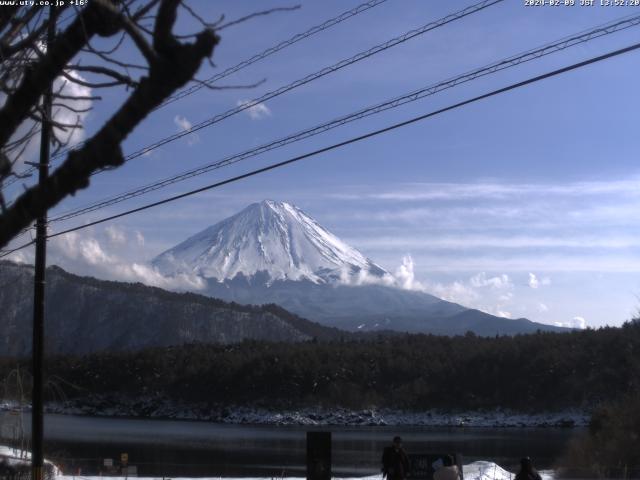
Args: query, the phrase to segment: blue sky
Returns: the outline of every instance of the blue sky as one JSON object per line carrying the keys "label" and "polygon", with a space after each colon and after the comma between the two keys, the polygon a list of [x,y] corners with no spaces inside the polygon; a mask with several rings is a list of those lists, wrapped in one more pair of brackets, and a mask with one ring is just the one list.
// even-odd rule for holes
{"label": "blue sky", "polygon": [[[496,314],[545,322],[593,326],[618,325],[635,315],[640,302],[640,188],[637,75],[640,53],[632,53],[438,116],[391,133],[278,170],[52,242],[50,260],[79,273],[132,280],[145,278],[144,262],[196,232],[264,198],[293,202],[330,230],[391,271],[409,272],[411,286]],[[94,177],[90,188],[63,202],[52,215],[221,158],[450,77],[640,10],[632,7],[525,7],[522,0],[507,1],[433,31],[267,102],[250,116],[247,111],[135,160],[120,169]],[[398,35],[474,3],[469,1],[390,0],[219,82],[222,86],[265,82],[252,90],[203,90],[152,114],[125,143],[125,154],[164,137]],[[446,106],[529,77],[637,42],[640,37],[638,26],[456,88],[145,196],[53,227],[66,228],[194,188]],[[198,77],[205,78],[359,4],[355,1],[302,1],[300,9],[251,20],[223,31],[213,59],[218,69],[205,65]],[[257,10],[294,3],[191,0],[190,4],[206,18],[237,18]],[[85,119],[86,135],[96,130],[122,98],[123,91],[113,91]],[[198,28],[183,11],[179,28],[186,32]]]}

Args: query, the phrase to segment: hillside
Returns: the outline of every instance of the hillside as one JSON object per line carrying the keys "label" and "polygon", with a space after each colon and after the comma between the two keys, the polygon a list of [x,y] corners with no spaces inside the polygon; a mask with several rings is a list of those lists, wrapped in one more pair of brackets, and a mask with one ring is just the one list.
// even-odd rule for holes
{"label": "hillside", "polygon": [[[54,266],[47,269],[46,312],[46,350],[51,353],[70,354],[84,354],[104,350],[118,351],[193,343],[235,343],[247,339],[278,341],[302,341],[314,338],[325,339],[340,337],[341,332],[304,320],[275,305],[257,307],[239,305],[191,293],[176,293],[139,284],[97,280],[93,278],[76,276]],[[32,311],[33,267],[0,261],[0,307],[4,313],[0,318],[0,326],[4,334],[0,340],[0,355],[23,356],[30,352]]]}

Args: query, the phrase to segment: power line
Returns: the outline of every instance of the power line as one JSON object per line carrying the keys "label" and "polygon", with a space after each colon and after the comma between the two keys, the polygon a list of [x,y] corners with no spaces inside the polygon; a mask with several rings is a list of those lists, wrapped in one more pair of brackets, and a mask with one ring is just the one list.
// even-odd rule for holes
{"label": "power line", "polygon": [[[281,87],[210,118],[199,123],[186,130],[173,134],[145,147],[127,155],[124,159],[125,163],[148,153],[160,147],[222,121],[228,118],[304,85],[379,53],[394,47],[416,37],[494,5],[505,0],[484,0],[415,29],[411,30],[362,52]],[[91,175],[96,175],[106,170],[98,170]],[[56,155],[59,156],[65,154],[66,150]]]}
{"label": "power line", "polygon": [[[640,42],[629,46],[533,77],[440,109],[356,137],[298,156],[276,163],[218,182],[136,208],[55,233],[48,235],[47,238],[53,238],[126,216],[203,192],[301,161],[308,158],[380,135],[438,115],[476,102],[556,76],[639,49]],[[35,243],[32,241],[8,251],[4,251],[0,256],[1,258]]]}
{"label": "power line", "polygon": [[387,0],[374,0],[364,3],[350,10],[344,12],[339,15],[309,29],[303,33],[299,33],[275,46],[266,49],[262,52],[242,61],[235,65],[209,78],[202,83],[196,84],[177,93],[169,97],[160,105],[155,109],[158,109],[192,94],[207,86],[212,84],[221,79],[226,77],[300,41],[332,27],[352,17],[379,5]]}
{"label": "power line", "polygon": [[[337,16],[327,20],[321,24],[312,27],[304,32],[297,34],[284,41],[232,66],[200,83],[185,89],[169,97],[160,105],[153,110],[156,110],[192,94],[207,86],[211,85],[217,81],[241,70],[304,39],[326,30],[340,23],[381,4],[388,0],[371,0],[344,12]],[[69,153],[71,151],[80,148],[84,143],[84,141],[72,147],[67,148],[53,155],[52,159],[58,158]],[[21,177],[32,174],[36,169],[32,167],[19,174]],[[4,186],[8,186],[18,181],[20,177],[15,177]]]}
{"label": "power line", "polygon": [[193,177],[234,164],[238,162],[319,134],[344,125],[418,100],[456,86],[476,79],[592,40],[640,24],[640,15],[636,15],[602,25],[542,46],[501,60],[463,74],[366,108],[313,127],[203,166],[195,168],[155,182],[88,205],[83,207],[70,210],[50,219],[50,223],[63,221],[137,197]]}
{"label": "power line", "polygon": [[334,72],[396,46],[416,37],[494,5],[505,0],[485,0],[412,30],[341,61],[331,66],[322,69],[243,104],[199,123],[186,130],[176,133],[126,156],[124,161],[129,161],[176,140],[182,138],[219,122],[236,114],[246,110]]}

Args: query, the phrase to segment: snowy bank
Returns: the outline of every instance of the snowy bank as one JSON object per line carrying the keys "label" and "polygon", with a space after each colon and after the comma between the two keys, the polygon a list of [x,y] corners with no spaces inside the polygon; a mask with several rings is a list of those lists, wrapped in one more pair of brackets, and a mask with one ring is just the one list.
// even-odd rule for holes
{"label": "snowy bank", "polygon": [[[31,468],[31,452],[0,445],[0,459],[7,467],[11,469],[13,473],[19,476],[21,472],[30,472]],[[60,471],[52,462],[45,460],[44,468],[45,476],[47,480],[59,477],[60,475]]]}
{"label": "snowy bank", "polygon": [[134,399],[97,396],[70,402],[50,404],[45,409],[49,413],[109,417],[130,417],[208,421],[226,424],[338,426],[418,426],[449,427],[586,427],[589,422],[589,416],[585,411],[573,410],[527,414],[505,410],[443,412],[438,410],[427,410],[419,412],[388,409],[371,409],[361,410],[308,408],[281,410],[241,406],[214,406],[203,404],[180,404],[161,397],[140,398]]}
{"label": "snowy bank", "polygon": [[[515,474],[504,469],[492,462],[482,461],[478,461],[473,463],[463,466],[463,471],[465,480],[513,480]],[[197,480],[274,480],[274,477],[245,477],[235,478],[214,477],[204,478],[204,477]],[[59,475],[56,480],[104,480],[104,477],[92,476],[67,476]],[[382,475],[374,475],[372,476],[343,478],[346,480],[382,480]],[[552,471],[540,471],[543,480],[552,480],[554,476]],[[138,480],[167,480],[166,477],[137,477]],[[171,480],[194,480],[193,478],[185,477],[171,477]],[[306,480],[302,477],[285,477],[289,480]],[[111,480],[126,480],[125,477],[107,477]]]}
{"label": "snowy bank", "polygon": [[[495,463],[487,461],[477,461],[463,466],[464,480],[513,480],[515,474],[504,469]],[[15,467],[22,468],[27,472],[30,468],[30,452],[20,450],[0,445],[0,458],[6,459],[7,463]],[[49,460],[45,460],[46,478],[58,480],[104,480],[104,476],[80,476],[62,475],[59,469]],[[273,480],[275,477],[246,477],[227,479],[220,477],[201,477],[197,480]],[[543,480],[552,480],[554,476],[554,471],[540,471]],[[362,477],[352,477],[361,480],[383,480],[381,474]],[[167,477],[135,477],[139,480],[167,480]],[[193,480],[193,477],[171,477],[171,480]],[[109,480],[126,480],[126,477],[108,476]],[[286,477],[291,480],[305,480],[301,477]]]}

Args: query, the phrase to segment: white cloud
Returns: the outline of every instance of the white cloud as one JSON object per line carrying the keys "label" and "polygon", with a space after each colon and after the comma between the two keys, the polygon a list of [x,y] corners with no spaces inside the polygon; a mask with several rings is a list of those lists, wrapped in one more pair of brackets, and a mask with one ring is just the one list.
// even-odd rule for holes
{"label": "white cloud", "polygon": [[340,273],[340,278],[339,282],[344,285],[355,286],[370,285],[374,285],[397,286],[397,280],[391,275],[387,274],[380,276],[370,274],[367,270],[361,269],[355,274],[353,272],[350,268],[343,268]]}
{"label": "white cloud", "polygon": [[485,272],[481,272],[465,280],[458,280],[447,282],[417,281],[415,274],[415,265],[411,255],[407,255],[402,258],[401,264],[394,272],[395,285],[404,289],[420,291],[434,295],[444,300],[460,304],[466,307],[475,308],[488,313],[512,319],[512,313],[506,308],[514,304],[514,285],[509,276],[505,274],[490,276]]}
{"label": "white cloud", "polygon": [[[640,255],[636,254],[620,255],[609,254],[605,252],[596,254],[586,253],[564,253],[506,255],[493,252],[470,252],[464,255],[436,251],[416,256],[419,261],[421,271],[449,273],[458,272],[497,270],[512,272],[528,272],[533,269],[557,273],[576,272],[640,272]],[[543,277],[539,284],[548,286],[551,282],[551,278]],[[380,258],[379,254],[374,258]]]}
{"label": "white cloud", "polygon": [[30,255],[24,250],[21,250],[17,251],[10,254],[4,259],[11,261],[22,264],[27,263],[32,263],[32,259]]}
{"label": "white cloud", "polygon": [[49,242],[51,253],[51,257],[61,256],[77,264],[84,264],[92,267],[96,267],[113,263],[115,260],[112,256],[105,252],[100,243],[97,239],[77,232],[71,232],[60,237],[57,237]]}
{"label": "white cloud", "polygon": [[[176,125],[178,132],[183,132],[191,130],[193,126],[191,122],[185,117],[181,115],[176,115],[174,118],[174,124]],[[190,133],[186,138],[187,144],[190,146],[194,145],[200,141],[200,138],[197,133]],[[149,152],[145,152],[145,156],[146,154]]]}
{"label": "white cloud", "polygon": [[[250,106],[244,110],[249,116],[253,120],[259,120],[271,116],[272,114],[271,110],[263,103],[257,103]],[[252,100],[244,100],[238,100],[236,104],[239,107],[244,107],[251,104]]]}
{"label": "white cloud", "polygon": [[585,329],[587,325],[586,324],[586,319],[580,316],[577,316],[573,318],[571,322],[571,326],[574,328]]}
{"label": "white cloud", "polygon": [[[339,199],[343,205],[338,214],[343,222],[349,221],[357,227],[360,222],[370,228],[365,235],[351,235],[350,242],[361,248],[383,251],[410,251],[424,264],[424,256],[433,250],[443,262],[469,263],[463,269],[467,271],[489,269],[506,271],[510,269],[502,262],[512,263],[525,257],[542,256],[553,255],[560,259],[560,263],[550,262],[542,266],[538,259],[527,267],[551,271],[564,270],[567,262],[577,264],[580,270],[597,270],[596,263],[616,255],[631,259],[635,269],[640,258],[640,232],[636,225],[640,224],[640,178],[636,176],[630,179],[593,182],[544,183],[536,184],[488,182],[482,183],[422,183],[400,184],[377,190],[362,186],[351,186],[347,193],[325,194]],[[484,256],[500,257],[493,267],[480,266],[473,261]],[[368,235],[373,223],[381,226],[382,235]],[[605,270],[627,270],[622,261],[619,266],[605,267]],[[473,253],[473,257],[459,259],[457,251]],[[539,286],[543,285],[543,278],[538,277]]]}
{"label": "white cloud", "polygon": [[145,244],[145,239],[143,235],[140,231],[136,231],[135,233],[135,237],[137,245],[141,247],[143,247]]}
{"label": "white cloud", "polygon": [[545,304],[543,303],[539,303],[538,306],[538,311],[542,313],[548,312],[549,311],[549,307]]}
{"label": "white cloud", "polygon": [[458,281],[454,281],[449,283],[429,283],[427,286],[427,291],[432,294],[444,300],[461,304],[465,306],[475,306],[482,297],[479,293],[465,282]]}
{"label": "white cloud", "polygon": [[414,270],[415,266],[412,255],[405,255],[392,275],[386,275],[382,277],[370,275],[363,270],[354,276],[351,271],[344,271],[341,275],[341,283],[349,285],[379,284],[408,290],[425,292],[436,296],[444,300],[453,302],[472,308],[476,308],[491,314],[511,318],[511,313],[504,308],[513,303],[514,295],[512,291],[514,285],[508,275],[488,276],[484,271],[463,281],[445,282],[417,281]]}
{"label": "white cloud", "polygon": [[539,287],[540,283],[536,275],[535,274],[530,272],[528,275],[529,275],[529,277],[528,284],[530,288],[537,289]]}
{"label": "white cloud", "polygon": [[117,245],[123,245],[126,243],[127,239],[126,235],[124,231],[118,227],[114,225],[110,225],[104,229],[111,243]]}
{"label": "white cloud", "polygon": [[[55,121],[61,125],[53,128],[55,136],[70,147],[84,140],[86,133],[83,127],[93,105],[93,101],[87,98],[79,99],[55,99],[56,106],[52,107],[52,115]],[[54,80],[53,91],[61,96],[70,97],[92,97],[92,88],[76,84],[63,77],[58,77]],[[38,160],[40,145],[40,135],[36,134],[27,143],[25,149],[17,160],[14,168],[20,169],[25,161],[33,162]],[[19,139],[28,133],[34,124],[32,120],[27,120],[21,124],[12,137],[12,140]],[[68,71],[68,76],[83,81],[87,80],[75,71]],[[0,93],[0,106],[6,101],[6,95]],[[64,125],[78,125],[77,128],[62,126]]]}
{"label": "white cloud", "polygon": [[[349,242],[362,248],[374,248],[388,250],[408,249],[415,250],[444,249],[467,250],[473,248],[490,248],[513,249],[540,248],[609,249],[627,249],[640,247],[640,237],[632,235],[623,234],[604,236],[595,236],[591,234],[582,234],[570,236],[561,235],[551,236],[534,232],[527,235],[499,235],[476,234],[454,235],[441,233],[437,236],[425,234],[419,230],[404,236],[349,237]],[[395,219],[402,219],[402,214],[398,214]]]}
{"label": "white cloud", "polygon": [[385,191],[370,192],[367,188],[356,185],[350,187],[350,193],[337,193],[328,195],[343,200],[382,200],[396,202],[417,202],[433,200],[467,200],[471,199],[492,200],[501,200],[531,196],[546,198],[550,196],[565,197],[578,197],[608,195],[622,195],[632,197],[640,197],[640,176],[631,179],[590,182],[574,182],[561,184],[539,183],[541,184],[515,183],[510,184],[494,182],[479,183],[437,183],[421,182],[399,184]]}
{"label": "white cloud", "polygon": [[414,271],[414,263],[412,258],[409,254],[402,258],[402,264],[396,269],[395,276],[399,286],[404,289],[411,290],[424,290],[424,286],[416,281]]}
{"label": "white cloud", "polygon": [[463,281],[459,280],[447,283],[433,282],[425,282],[426,287],[425,291],[445,300],[456,303],[469,308],[474,308],[487,313],[507,318],[513,318],[512,313],[506,309],[514,304],[514,296],[512,292],[506,292],[496,295],[497,290],[492,287],[474,285],[473,278]]}
{"label": "white cloud", "polygon": [[489,287],[497,289],[513,288],[513,284],[507,274],[502,274],[498,276],[488,277],[485,272],[481,272],[470,279],[471,285],[477,288],[484,287]]}
{"label": "white cloud", "polygon": [[505,292],[505,293],[499,296],[498,299],[501,302],[508,302],[512,300],[514,295],[513,292]]}
{"label": "white cloud", "polygon": [[585,318],[580,316],[575,316],[571,321],[565,322],[555,322],[556,326],[578,329],[587,329],[587,324]]}
{"label": "white cloud", "polygon": [[174,118],[174,122],[177,127],[178,127],[179,131],[186,131],[191,129],[192,125],[190,121],[185,117],[181,115],[176,115]]}
{"label": "white cloud", "polygon": [[[83,99],[81,100],[56,100],[56,103],[61,103],[81,112],[75,112],[63,107],[53,107],[53,116],[56,121],[65,124],[79,124],[81,127],[85,122],[89,112],[80,111],[92,108],[92,100]],[[92,96],[92,89],[86,86],[74,83],[63,77],[58,77],[54,82],[53,91],[66,96],[77,97],[75,98]],[[84,140],[86,134],[84,128],[68,129],[65,132],[62,128],[54,127],[57,136],[70,145],[74,145]],[[81,81],[87,81],[80,74],[74,71],[68,71],[69,76]]]}
{"label": "white cloud", "polygon": [[[77,232],[73,232],[51,239],[48,244],[48,262],[51,266],[55,264],[75,274],[92,276],[103,279],[120,281],[137,282],[170,290],[184,290],[195,291],[202,290],[205,286],[205,282],[195,275],[179,275],[175,277],[165,277],[151,266],[138,260],[130,260],[130,258],[141,258],[145,239],[140,232],[128,232],[122,227],[113,226],[99,231],[89,229]],[[11,260],[26,263],[33,263],[33,253],[29,251],[21,251],[9,257]],[[135,242],[121,241],[132,237],[136,238]]]}

